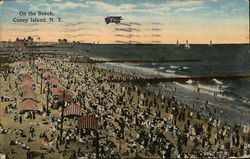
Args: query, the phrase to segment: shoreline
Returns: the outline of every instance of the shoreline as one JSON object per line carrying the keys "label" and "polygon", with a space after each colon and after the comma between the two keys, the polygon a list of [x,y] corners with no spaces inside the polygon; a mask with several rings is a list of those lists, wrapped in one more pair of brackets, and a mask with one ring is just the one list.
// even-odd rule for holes
{"label": "shoreline", "polygon": [[[177,92],[178,94],[179,95],[175,94],[176,90],[174,89],[178,88],[177,90],[183,89],[182,88],[182,87],[174,83],[170,82],[164,83],[160,82],[166,86],[164,87],[169,87],[173,90],[169,91],[165,88],[161,89],[163,88],[154,89],[149,90],[147,84],[134,84],[137,85],[142,85],[147,89],[150,91],[159,92],[163,93],[165,97],[170,98],[174,95],[178,98],[182,104],[186,101],[189,103],[188,107],[190,108],[194,108],[198,110],[200,110],[200,106],[202,106],[206,103],[206,99],[207,100],[209,104],[208,105],[210,109],[207,113],[207,111],[202,111],[204,115],[208,116],[209,112],[214,112],[214,109],[217,109],[217,115],[215,116],[219,116],[220,120],[231,125],[238,124],[242,125],[250,123],[250,109],[246,106],[233,106],[223,102],[228,99],[224,99],[219,97],[214,97],[211,95],[205,93],[199,92],[195,92],[185,89],[186,90],[181,92]],[[129,70],[125,71],[121,69],[116,70],[110,69],[114,66],[109,67],[98,64],[98,65],[95,64],[96,67],[113,71],[121,75],[117,77],[124,76],[128,77],[132,75],[136,77],[144,77],[139,75],[134,75],[137,73],[128,73]],[[227,114],[227,118],[220,113],[222,110],[224,114]],[[159,83],[157,84],[150,84],[154,87],[159,85]],[[170,92],[172,92],[171,95],[166,95]],[[221,104],[215,103],[213,102],[218,102]],[[192,96],[192,99],[188,99],[186,98],[191,98]],[[193,100],[195,101],[190,101]]]}
{"label": "shoreline", "polygon": [[[123,84],[109,82],[109,78],[129,76],[133,74],[126,74],[99,68],[91,64],[68,62],[70,56],[79,60],[80,55],[62,53],[66,56],[53,57],[53,55],[46,57],[42,57],[35,61],[31,57],[19,58],[29,62],[31,68],[23,70],[30,70],[33,81],[37,81],[35,88],[40,102],[39,107],[45,107],[46,103],[45,97],[47,85],[44,82],[41,89],[45,90],[40,93],[40,78],[36,74],[36,70],[33,64],[41,61],[55,77],[59,79],[59,85],[64,87],[73,94],[77,105],[80,100],[84,100],[82,108],[85,115],[89,112],[98,117],[100,124],[100,134],[107,137],[100,139],[101,147],[107,147],[108,143],[114,143],[115,147],[108,147],[108,151],[101,152],[106,157],[112,157],[111,150],[122,158],[132,158],[138,155],[144,158],[177,157],[188,157],[190,158],[215,156],[217,157],[228,156],[243,156],[248,149],[244,144],[250,145],[246,134],[242,134],[242,128],[236,125],[230,126],[218,121],[203,115],[195,109],[189,108],[185,104],[178,101],[177,98],[166,98],[155,92],[147,90],[144,86],[123,83]],[[63,130],[65,145],[59,146],[63,154],[56,151],[56,144],[52,142],[53,153],[46,153],[47,157],[56,155],[57,157],[62,156],[65,151],[67,157],[73,154],[76,147],[79,148],[78,141],[81,137],[76,130],[77,126],[74,119],[68,119]],[[51,127],[57,124],[57,120],[51,122],[44,111],[44,116],[36,115],[37,119],[33,121],[38,122],[41,126],[37,127],[35,139],[39,137],[39,133],[50,131]],[[16,122],[13,123],[12,119],[14,116],[13,112],[6,116],[2,120],[5,129],[23,126]],[[56,119],[60,118],[60,109],[53,108],[53,103],[57,101],[50,97],[49,108],[52,114]],[[66,135],[69,130],[74,131],[73,136],[78,139],[71,144],[67,145]],[[13,135],[7,134],[0,136],[2,143],[9,143],[10,139],[15,140]],[[28,121],[23,123],[24,132],[28,135],[29,127],[29,119],[24,119]],[[95,149],[94,147],[86,148],[83,145],[84,152],[90,156],[94,153],[88,152]],[[31,148],[38,152],[42,151],[33,146],[34,142],[37,144],[35,140],[28,144]],[[17,62],[12,64],[16,73],[22,70],[16,66],[21,62]],[[13,77],[9,84],[13,84],[16,79],[17,74],[10,74],[9,78]],[[51,137],[51,141],[57,140],[58,130],[56,129],[55,134]],[[10,145],[2,145],[6,154]],[[90,138],[83,137],[85,146]],[[7,107],[9,103],[2,103],[1,108]],[[235,140],[230,140],[230,136],[235,134]],[[13,96],[8,91],[4,93],[11,97]],[[28,139],[17,137],[24,142]],[[19,153],[25,155],[26,151],[20,151]],[[48,122],[50,125],[44,125],[43,122]],[[9,85],[4,85],[5,89],[8,89]],[[231,145],[228,149],[228,141]],[[86,58],[85,54],[80,56]],[[85,97],[81,98],[83,92]],[[224,151],[229,153],[224,155]]]}

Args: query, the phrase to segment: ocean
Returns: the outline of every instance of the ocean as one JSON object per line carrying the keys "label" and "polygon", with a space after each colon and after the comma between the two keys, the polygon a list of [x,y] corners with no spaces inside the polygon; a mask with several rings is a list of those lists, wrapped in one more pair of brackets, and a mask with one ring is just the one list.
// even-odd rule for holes
{"label": "ocean", "polygon": [[[136,45],[123,44],[87,45],[81,44],[83,45],[76,45],[71,51],[83,53],[93,59],[102,60],[171,60],[194,59],[198,59],[201,61],[195,62],[181,62],[129,63],[110,63],[96,64],[107,69],[114,69],[118,71],[123,71],[129,73],[134,73],[139,76],[148,77],[164,77],[199,76],[245,75],[250,75],[250,56],[249,45],[245,44],[217,44],[210,47],[208,45],[200,44],[191,44],[189,49],[185,49],[183,45],[176,47],[176,45],[170,44]],[[231,109],[241,114],[241,116],[238,122],[250,123],[250,117],[244,119],[244,112],[246,117],[249,116],[250,110],[250,79],[230,80],[220,80],[214,79],[210,81],[200,81],[198,82],[190,80],[184,83],[174,82],[170,82],[151,85],[147,85],[148,89],[160,92],[169,97],[174,96],[181,102],[186,102],[190,105],[194,105],[197,109],[207,101],[208,101],[211,106],[215,106],[219,109]],[[224,120],[225,116],[220,118]],[[217,97],[213,97],[216,93]],[[226,117],[230,119],[230,115]],[[199,87],[199,94],[197,91]]]}

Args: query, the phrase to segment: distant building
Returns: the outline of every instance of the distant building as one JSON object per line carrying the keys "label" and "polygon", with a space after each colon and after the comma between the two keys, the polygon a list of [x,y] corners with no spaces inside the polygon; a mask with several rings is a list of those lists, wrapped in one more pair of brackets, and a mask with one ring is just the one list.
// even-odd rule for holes
{"label": "distant building", "polygon": [[20,47],[27,46],[31,45],[33,42],[33,38],[30,36],[28,36],[27,40],[26,38],[22,39],[19,39],[17,36],[15,43],[15,45]]}
{"label": "distant building", "polygon": [[30,36],[29,35],[27,40],[30,44],[31,43],[33,42],[33,38]]}
{"label": "distant building", "polygon": [[67,39],[58,39],[58,43],[63,44],[67,43]]}
{"label": "distant building", "polygon": [[73,41],[73,44],[79,44],[81,43],[77,41]]}

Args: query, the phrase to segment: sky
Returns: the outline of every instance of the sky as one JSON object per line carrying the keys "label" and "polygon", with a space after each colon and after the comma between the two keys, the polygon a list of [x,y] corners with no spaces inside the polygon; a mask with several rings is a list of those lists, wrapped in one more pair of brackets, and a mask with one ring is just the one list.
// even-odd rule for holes
{"label": "sky", "polygon": [[[85,43],[99,43],[103,44],[116,43],[176,43],[177,39],[181,44],[188,40],[190,44],[200,44],[209,43],[211,39],[215,43],[248,43],[249,39],[249,4],[248,0],[70,0],[0,0],[0,41],[14,40],[18,37],[23,38],[30,36],[34,37],[35,41],[46,41],[55,42],[59,39],[65,38],[69,41],[79,41]],[[122,16],[122,20],[120,24],[111,23],[106,25],[104,18],[108,16]],[[54,15],[42,16],[30,16],[27,12],[33,12],[38,13],[38,11],[45,12],[52,12]],[[31,22],[30,18],[36,18],[41,19],[46,18],[47,22]],[[16,22],[17,19],[28,19],[28,22]],[[49,22],[49,18],[53,18],[55,22]],[[20,15],[22,11],[27,15]],[[60,23],[58,18],[61,18]]]}

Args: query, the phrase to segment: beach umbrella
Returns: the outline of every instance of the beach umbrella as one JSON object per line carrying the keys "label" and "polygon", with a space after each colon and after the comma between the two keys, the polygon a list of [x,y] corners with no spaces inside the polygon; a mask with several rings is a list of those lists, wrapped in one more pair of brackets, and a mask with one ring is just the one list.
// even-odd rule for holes
{"label": "beach umbrella", "polygon": [[53,76],[53,74],[48,71],[44,71],[46,72],[43,72],[43,77],[48,78]]}
{"label": "beach umbrella", "polygon": [[30,91],[24,91],[23,93],[23,97],[22,95],[23,100],[28,99],[36,100],[36,95],[34,91],[32,90]]}
{"label": "beach umbrella", "polygon": [[28,81],[23,81],[21,84],[20,88],[23,89],[24,87],[24,89],[28,88],[32,88],[33,86],[33,82],[31,81],[26,80]]}
{"label": "beach umbrella", "polygon": [[24,61],[20,61],[20,66],[23,67],[28,67],[29,66],[28,62]]}
{"label": "beach umbrella", "polygon": [[58,87],[52,90],[52,95],[56,96],[63,95],[63,91],[66,90],[62,87]]}
{"label": "beach umbrella", "polygon": [[88,128],[93,129],[98,129],[98,120],[93,117],[92,116],[88,114],[88,115],[83,116],[78,118],[78,128],[80,129],[84,129]]}
{"label": "beach umbrella", "polygon": [[31,86],[22,86],[24,87],[20,87],[19,91],[21,92],[19,93],[24,93],[29,91],[33,91],[33,87]]}
{"label": "beach umbrella", "polygon": [[63,101],[65,100],[67,102],[72,102],[73,100],[73,96],[71,94],[65,93],[65,97],[64,99],[64,94],[59,95],[58,97],[58,101],[62,102]]}
{"label": "beach umbrella", "polygon": [[19,94],[15,91],[11,93],[12,96],[17,97],[18,95]]}
{"label": "beach umbrella", "polygon": [[37,65],[38,69],[45,70],[46,68],[46,66],[44,64],[40,63]]}
{"label": "beach umbrella", "polygon": [[35,101],[28,99],[26,100],[25,100],[19,103],[19,112],[28,111],[36,111],[39,110],[35,107],[37,107],[37,103]]}
{"label": "beach umbrella", "polygon": [[6,114],[5,113],[4,109],[0,109],[0,117],[5,117]]}
{"label": "beach umbrella", "polygon": [[31,76],[30,75],[26,73],[27,74],[23,74],[22,76],[22,80],[29,80],[27,79],[32,80]]}
{"label": "beach umbrella", "polygon": [[32,86],[33,84],[33,80],[28,78],[24,78],[21,82],[21,84],[25,84],[30,83]]}
{"label": "beach umbrella", "polygon": [[51,78],[49,81],[49,83],[56,86],[59,85],[59,80],[58,82],[57,78],[53,77],[55,78]]}
{"label": "beach umbrella", "polygon": [[28,73],[29,72],[25,70],[21,70],[19,73],[19,75],[23,75]]}
{"label": "beach umbrella", "polygon": [[82,112],[80,106],[76,104],[72,104],[68,105],[68,106],[64,108],[64,116],[68,117],[79,116],[79,117],[82,116]]}

